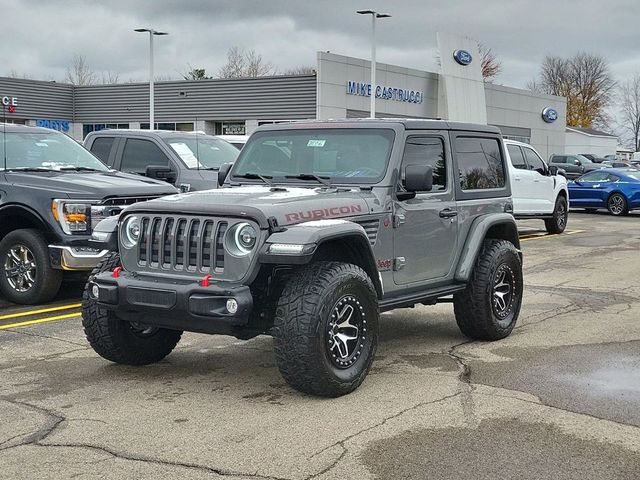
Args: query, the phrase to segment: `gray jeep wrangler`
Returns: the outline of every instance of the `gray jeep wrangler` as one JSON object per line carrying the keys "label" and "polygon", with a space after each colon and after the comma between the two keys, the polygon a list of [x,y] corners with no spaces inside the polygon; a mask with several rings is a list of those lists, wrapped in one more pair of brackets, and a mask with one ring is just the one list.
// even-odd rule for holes
{"label": "gray jeep wrangler", "polygon": [[93,236],[115,251],[93,272],[85,291],[82,320],[89,341],[98,354],[111,361],[131,365],[146,365],[161,360],[174,349],[183,331],[231,335],[244,340],[262,334],[273,335],[278,366],[287,383],[300,391],[323,396],[339,396],[355,390],[366,377],[376,352],[381,311],[452,301],[460,331],[472,339],[495,340],[509,336],[520,312],[523,289],[521,257],[502,142],[497,128],[432,120],[369,120],[311,121],[265,126],[255,131],[233,166],[221,169],[222,189],[170,196],[130,206],[118,219],[104,220]]}

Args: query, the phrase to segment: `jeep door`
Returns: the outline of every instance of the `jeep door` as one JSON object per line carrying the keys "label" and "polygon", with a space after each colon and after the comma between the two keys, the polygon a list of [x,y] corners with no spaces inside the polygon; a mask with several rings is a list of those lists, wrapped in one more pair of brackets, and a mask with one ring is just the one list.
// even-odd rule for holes
{"label": "jeep door", "polygon": [[[403,285],[422,282],[436,283],[441,280],[445,280],[452,275],[454,258],[457,247],[457,213],[455,208],[448,136],[448,132],[431,132],[427,134],[409,134],[406,138],[397,187],[398,196],[394,203],[394,283]],[[405,171],[408,165],[430,165],[433,170],[433,186],[430,191],[416,192],[415,197],[403,200]]]}

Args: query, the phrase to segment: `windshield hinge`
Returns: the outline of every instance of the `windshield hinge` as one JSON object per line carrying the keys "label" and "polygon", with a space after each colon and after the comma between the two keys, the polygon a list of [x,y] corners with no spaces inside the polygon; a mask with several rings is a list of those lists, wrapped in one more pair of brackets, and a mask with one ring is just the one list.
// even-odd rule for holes
{"label": "windshield hinge", "polygon": [[286,228],[279,226],[276,217],[272,216],[267,219],[270,234],[275,233],[286,231]]}

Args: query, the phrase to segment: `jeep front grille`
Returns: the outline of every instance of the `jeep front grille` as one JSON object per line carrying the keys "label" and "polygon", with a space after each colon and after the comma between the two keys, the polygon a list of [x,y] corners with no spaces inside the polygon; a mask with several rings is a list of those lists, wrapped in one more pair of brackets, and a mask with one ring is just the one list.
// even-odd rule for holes
{"label": "jeep front grille", "polygon": [[141,217],[141,234],[137,249],[138,265],[149,269],[172,270],[187,272],[222,273],[225,265],[224,234],[228,225],[227,221],[214,219],[206,217],[182,217],[150,216],[146,215]]}
{"label": "jeep front grille", "polygon": [[363,227],[371,245],[374,245],[377,239],[380,221],[379,219],[368,219],[366,220],[353,220],[357,223]]}

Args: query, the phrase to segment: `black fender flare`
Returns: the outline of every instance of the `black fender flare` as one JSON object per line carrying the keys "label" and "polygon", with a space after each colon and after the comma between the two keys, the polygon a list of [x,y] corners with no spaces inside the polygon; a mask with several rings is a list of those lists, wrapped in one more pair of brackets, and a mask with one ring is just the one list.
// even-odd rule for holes
{"label": "black fender flare", "polygon": [[[461,282],[465,282],[469,279],[482,245],[483,241],[487,238],[494,238],[507,240],[514,244],[520,253],[520,242],[518,234],[517,225],[513,216],[508,213],[494,213],[492,214],[482,215],[474,220],[470,228],[455,271],[455,280]],[[520,256],[522,260],[521,252]]]}
{"label": "black fender flare", "polygon": [[38,229],[45,233],[49,233],[53,232],[50,224],[35,210],[27,205],[19,204],[7,204],[0,206],[0,235],[2,235],[3,231],[2,227],[3,219],[10,217],[20,217],[27,218],[32,223],[36,225]]}

